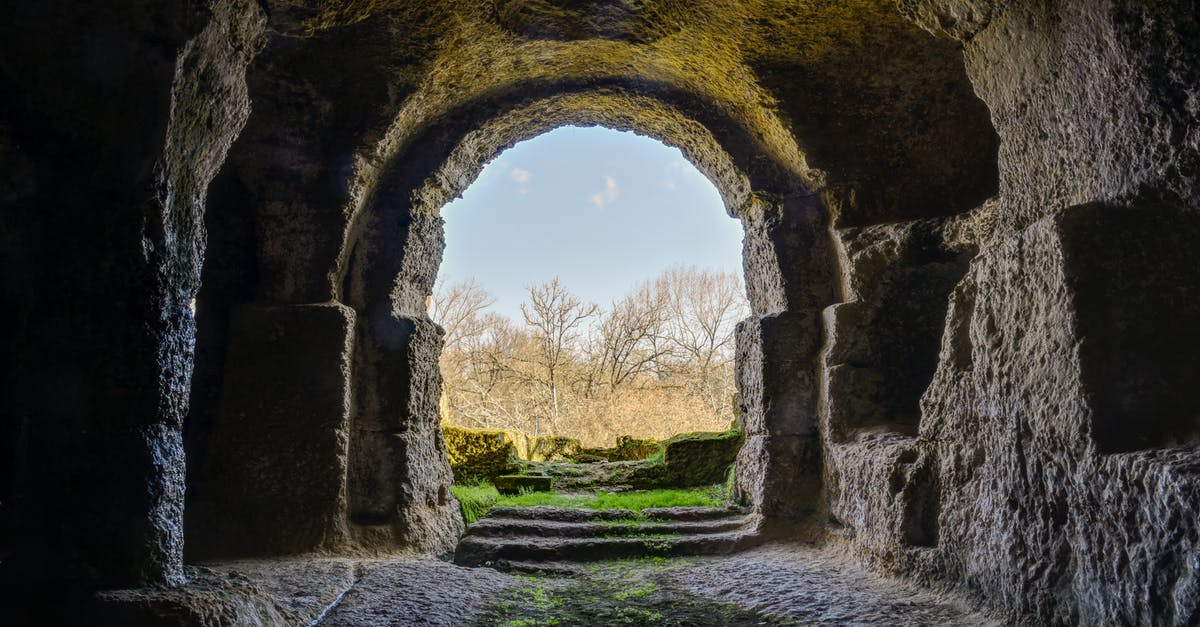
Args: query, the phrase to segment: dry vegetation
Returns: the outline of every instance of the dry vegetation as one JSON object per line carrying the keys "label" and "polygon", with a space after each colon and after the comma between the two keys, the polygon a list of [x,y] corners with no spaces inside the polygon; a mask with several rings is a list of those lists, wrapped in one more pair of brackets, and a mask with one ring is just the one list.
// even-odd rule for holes
{"label": "dry vegetation", "polygon": [[574,296],[558,279],[530,286],[520,322],[487,310],[493,299],[473,279],[439,288],[431,302],[431,316],[447,330],[440,365],[444,379],[442,405],[444,422],[468,427],[517,430],[533,435],[566,435],[593,446],[610,445],[619,434],[663,439],[680,432],[725,430],[733,417],[733,332],[736,324],[749,309],[738,275],[676,266],[639,285],[605,309]]}

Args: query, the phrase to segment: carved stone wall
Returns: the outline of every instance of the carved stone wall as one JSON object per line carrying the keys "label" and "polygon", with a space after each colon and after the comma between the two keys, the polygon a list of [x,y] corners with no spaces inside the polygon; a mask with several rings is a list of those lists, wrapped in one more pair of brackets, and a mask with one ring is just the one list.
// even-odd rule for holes
{"label": "carved stone wall", "polygon": [[[729,214],[743,220],[746,282],[754,314],[738,327],[738,376],[748,437],[737,464],[738,495],[772,521],[830,527],[830,538],[880,568],[965,589],[1017,619],[1044,623],[1193,624],[1200,621],[1200,398],[1190,390],[1200,372],[1200,274],[1192,253],[1200,237],[1200,26],[1194,2],[1114,0],[591,1],[219,0],[197,3],[132,2],[99,10],[69,2],[22,3],[0,25],[0,294],[3,567],[6,582],[68,581],[74,590],[180,581],[187,487],[189,557],[316,550],[446,551],[458,533],[446,454],[436,425],[441,332],[424,313],[443,247],[439,209],[467,187],[487,161],[515,143],[569,123],[634,130],[678,147],[718,186]],[[223,523],[264,541],[229,540]]]}

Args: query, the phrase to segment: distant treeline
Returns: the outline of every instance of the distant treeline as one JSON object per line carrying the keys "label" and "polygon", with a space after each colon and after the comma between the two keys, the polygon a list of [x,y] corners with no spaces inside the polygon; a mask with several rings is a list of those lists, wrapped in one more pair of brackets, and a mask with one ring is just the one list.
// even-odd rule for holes
{"label": "distant treeline", "polygon": [[515,430],[534,435],[567,435],[593,446],[610,445],[619,434],[663,438],[686,431],[723,431],[732,420],[734,327],[749,311],[739,276],[677,265],[638,286],[606,308],[581,301],[556,279],[529,286],[520,321],[487,310],[494,301],[474,279],[439,287],[431,300],[430,315],[447,330],[440,364],[443,377],[443,422],[469,427]]}

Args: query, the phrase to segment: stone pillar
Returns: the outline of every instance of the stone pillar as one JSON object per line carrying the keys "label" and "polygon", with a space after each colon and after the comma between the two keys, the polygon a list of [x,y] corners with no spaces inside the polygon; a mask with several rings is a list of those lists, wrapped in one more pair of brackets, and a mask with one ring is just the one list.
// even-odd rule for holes
{"label": "stone pillar", "polygon": [[[260,43],[266,19],[257,3],[241,0],[183,3],[134,1],[108,6],[49,0],[12,5],[0,27],[0,57],[22,61],[2,68],[8,103],[1,115],[19,159],[0,178],[16,176],[14,193],[0,197],[0,213],[18,236],[0,244],[0,260],[14,256],[34,273],[18,295],[18,323],[0,330],[14,339],[0,358],[4,447],[13,453],[11,494],[4,494],[4,524],[13,524],[12,552],[0,565],[5,590],[27,605],[45,602],[44,610],[61,610],[61,599],[36,597],[64,594],[63,582],[79,590],[182,582],[184,465],[181,429],[190,381],[194,325],[188,305],[195,291],[204,249],[203,212],[208,185],[249,112],[244,72]],[[40,614],[39,621],[60,622],[50,615]]]}
{"label": "stone pillar", "polygon": [[743,255],[753,316],[740,323],[737,330],[737,385],[747,438],[735,466],[737,496],[768,516],[797,519],[813,513],[819,505],[822,471],[821,439],[818,432],[819,356],[822,340],[821,310],[834,300],[836,262],[826,228],[825,213],[816,196],[799,192],[781,197],[756,196],[740,215],[745,226]]}
{"label": "stone pillar", "polygon": [[428,318],[381,313],[368,322],[360,342],[358,391],[359,406],[354,425],[354,441],[351,477],[351,518],[366,543],[380,543],[383,548],[403,548],[410,551],[442,553],[452,549],[463,526],[449,488],[453,481],[446,453],[438,409],[442,383],[437,361],[442,347],[442,330]]}
{"label": "stone pillar", "polygon": [[351,377],[356,313],[343,305],[333,303],[287,306],[244,306],[234,310],[230,327],[225,383],[220,410],[213,427],[204,466],[192,469],[197,475],[187,517],[189,557],[236,557],[293,553],[343,546],[347,541],[347,477],[352,401]]}
{"label": "stone pillar", "polygon": [[821,445],[818,429],[816,366],[820,343],[820,327],[813,315],[787,312],[750,318],[737,325],[737,385],[747,439],[736,462],[736,484],[740,496],[766,515],[796,518],[812,513],[818,507],[821,482]]}

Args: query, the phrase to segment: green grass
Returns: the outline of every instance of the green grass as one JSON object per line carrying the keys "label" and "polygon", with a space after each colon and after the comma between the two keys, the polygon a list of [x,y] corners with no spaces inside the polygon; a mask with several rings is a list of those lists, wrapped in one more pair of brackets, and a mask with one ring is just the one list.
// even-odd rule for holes
{"label": "green grass", "polygon": [[661,627],[688,625],[776,625],[781,623],[733,605],[699,596],[683,588],[670,572],[688,561],[677,558],[643,557],[595,563],[569,577],[521,577],[517,584],[493,599],[489,606],[469,623],[472,627],[614,626]]}
{"label": "green grass", "polygon": [[467,485],[451,485],[451,492],[459,502],[461,514],[465,524],[471,524],[486,514],[487,510],[494,506],[501,497],[494,486],[484,483]]}
{"label": "green grass", "polygon": [[656,587],[654,583],[650,581],[646,581],[640,585],[615,592],[612,597],[619,601],[624,601],[630,599],[638,599],[650,596],[656,591]]}
{"label": "green grass", "polygon": [[527,492],[512,496],[501,496],[493,486],[485,484],[451,486],[451,490],[460,505],[464,522],[469,525],[481,517],[493,506],[512,506],[516,507],[546,505],[577,509],[625,509],[637,512],[647,508],[689,506],[723,507],[727,501],[723,486],[693,489],[665,489],[642,491],[616,492],[599,491],[594,495],[569,495],[553,492]]}

